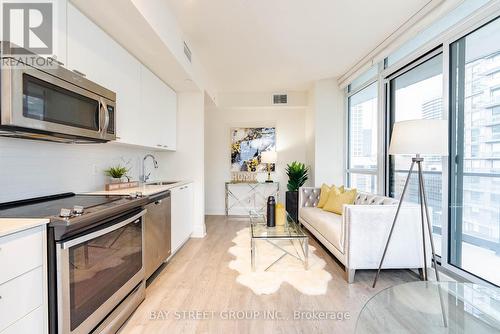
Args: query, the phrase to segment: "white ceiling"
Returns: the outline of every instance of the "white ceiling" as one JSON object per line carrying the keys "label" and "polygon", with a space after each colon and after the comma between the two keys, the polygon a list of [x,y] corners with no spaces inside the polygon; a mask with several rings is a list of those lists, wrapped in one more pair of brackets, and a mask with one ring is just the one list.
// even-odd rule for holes
{"label": "white ceiling", "polygon": [[230,92],[299,90],[306,89],[313,80],[341,75],[386,38],[430,0],[245,0],[165,0],[174,13],[193,52],[201,61],[218,92]]}

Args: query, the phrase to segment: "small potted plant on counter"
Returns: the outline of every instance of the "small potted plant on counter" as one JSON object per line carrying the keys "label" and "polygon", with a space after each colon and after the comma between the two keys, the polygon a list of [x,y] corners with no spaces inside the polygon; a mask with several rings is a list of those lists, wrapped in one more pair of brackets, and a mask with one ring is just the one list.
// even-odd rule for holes
{"label": "small potted plant on counter", "polygon": [[121,183],[126,175],[129,171],[129,169],[120,165],[112,167],[108,168],[110,169],[105,170],[105,174],[111,178],[111,183]]}
{"label": "small potted plant on counter", "polygon": [[288,191],[286,193],[286,210],[289,214],[292,219],[297,222],[298,216],[298,191],[301,186],[305,183],[308,178],[309,167],[302,163],[295,161],[290,164],[288,164],[286,169],[286,173],[289,179],[287,186]]}

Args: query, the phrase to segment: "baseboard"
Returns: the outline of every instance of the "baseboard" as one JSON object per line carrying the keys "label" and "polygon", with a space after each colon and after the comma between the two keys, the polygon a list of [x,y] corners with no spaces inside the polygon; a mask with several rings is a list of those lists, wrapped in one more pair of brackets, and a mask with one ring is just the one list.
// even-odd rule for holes
{"label": "baseboard", "polygon": [[190,237],[193,238],[204,238],[206,235],[206,228],[203,223],[203,226],[195,226],[192,233]]}
{"label": "baseboard", "polygon": [[222,209],[216,208],[206,208],[205,211],[205,215],[208,215],[212,216],[212,215],[216,216],[221,215],[225,215],[225,210],[223,207]]}

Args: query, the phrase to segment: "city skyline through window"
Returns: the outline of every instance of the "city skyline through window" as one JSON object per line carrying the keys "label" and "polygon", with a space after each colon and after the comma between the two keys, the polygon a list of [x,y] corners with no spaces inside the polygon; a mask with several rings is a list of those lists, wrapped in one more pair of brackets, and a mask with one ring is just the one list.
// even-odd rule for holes
{"label": "city skyline through window", "polygon": [[348,176],[349,186],[364,192],[377,193],[377,176],[374,174],[377,169],[377,110],[378,106],[377,89],[377,81],[349,97],[349,143]]}
{"label": "city skyline through window", "polygon": [[500,118],[499,114],[500,100],[500,20],[498,19],[457,41],[451,45],[452,68],[452,92],[451,101],[457,101],[452,107],[452,154],[454,158],[451,164],[451,191],[450,210],[451,226],[450,263],[475,275],[500,286],[500,220]]}

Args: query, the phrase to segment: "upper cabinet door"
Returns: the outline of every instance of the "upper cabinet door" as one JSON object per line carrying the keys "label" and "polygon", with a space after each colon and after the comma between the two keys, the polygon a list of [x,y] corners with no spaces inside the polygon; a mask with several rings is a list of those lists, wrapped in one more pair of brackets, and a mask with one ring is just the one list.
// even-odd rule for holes
{"label": "upper cabinet door", "polygon": [[161,133],[161,140],[168,150],[176,150],[176,136],[177,108],[177,94],[168,86],[162,82],[164,94],[161,102],[165,107],[165,112],[162,116],[162,124],[165,124],[164,129]]}
{"label": "upper cabinet door", "polygon": [[151,146],[164,150],[175,150],[176,146],[176,124],[177,102],[177,94],[171,89],[153,73],[146,67],[142,65],[141,78],[141,106],[147,120],[150,137],[149,136]]}
{"label": "upper cabinet door", "polygon": [[54,4],[54,19],[53,23],[54,31],[54,36],[53,55],[57,60],[65,65],[67,64],[67,1],[55,1]]}

